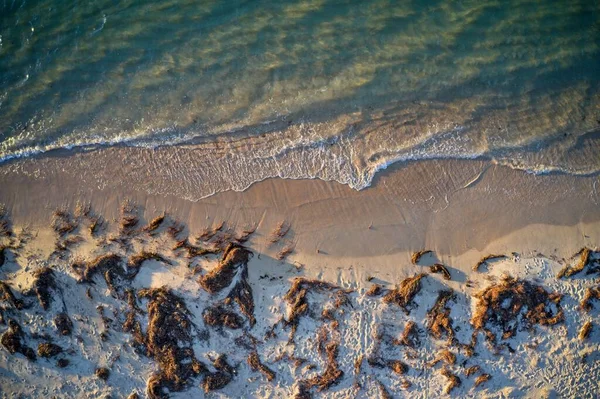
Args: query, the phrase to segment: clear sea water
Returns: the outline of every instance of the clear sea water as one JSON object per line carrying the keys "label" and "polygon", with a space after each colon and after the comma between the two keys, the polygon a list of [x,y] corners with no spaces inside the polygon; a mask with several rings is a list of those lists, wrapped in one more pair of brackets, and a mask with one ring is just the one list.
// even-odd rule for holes
{"label": "clear sea water", "polygon": [[[453,1],[260,0],[146,1],[133,0],[61,1],[1,0],[0,5],[0,161],[4,163],[61,148],[77,148],[99,153],[108,146],[154,148],[131,162],[163,164],[167,175],[177,174],[207,188],[207,192],[246,188],[250,183],[273,176],[335,180],[359,189],[368,186],[376,172],[394,162],[435,158],[483,158],[536,173],[555,171],[574,174],[594,174],[600,170],[600,1],[545,0]],[[175,156],[182,159],[176,166],[172,161]]]}

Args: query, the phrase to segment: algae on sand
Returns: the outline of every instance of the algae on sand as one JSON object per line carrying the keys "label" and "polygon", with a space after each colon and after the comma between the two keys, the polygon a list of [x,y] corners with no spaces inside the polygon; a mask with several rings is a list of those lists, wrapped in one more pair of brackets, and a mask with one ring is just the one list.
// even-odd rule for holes
{"label": "algae on sand", "polygon": [[383,301],[387,303],[392,303],[397,305],[403,309],[408,315],[410,312],[410,308],[413,302],[414,297],[418,294],[421,289],[421,279],[427,275],[422,273],[405,279],[394,289],[389,292],[383,297]]}
{"label": "algae on sand", "polygon": [[549,293],[542,287],[521,279],[505,276],[502,281],[487,288],[476,294],[477,302],[471,323],[475,329],[474,335],[480,330],[485,332],[488,340],[495,342],[496,334],[491,330],[495,326],[502,329],[504,338],[514,335],[521,324],[526,329],[536,324],[545,325],[554,325],[564,320],[564,314],[560,305],[561,295],[557,293]]}

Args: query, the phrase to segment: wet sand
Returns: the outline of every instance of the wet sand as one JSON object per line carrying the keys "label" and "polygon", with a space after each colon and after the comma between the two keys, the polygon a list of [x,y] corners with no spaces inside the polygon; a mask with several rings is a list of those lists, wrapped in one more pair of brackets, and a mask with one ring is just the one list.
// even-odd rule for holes
{"label": "wet sand", "polygon": [[[196,201],[189,201],[169,195],[148,194],[153,190],[119,176],[122,160],[106,165],[106,169],[83,174],[76,168],[62,168],[64,157],[45,158],[38,164],[26,162],[0,166],[0,203],[6,204],[16,223],[47,226],[49,211],[59,207],[73,207],[77,201],[89,202],[96,211],[110,218],[116,217],[122,200],[129,199],[144,207],[146,219],[165,211],[188,225],[191,231],[198,231],[214,223],[225,221],[232,226],[254,225],[267,230],[284,219],[292,224],[297,251],[313,258],[318,249],[330,259],[334,257],[360,258],[395,254],[429,248],[444,256],[458,256],[471,251],[479,252],[505,250],[510,246],[514,251],[551,253],[564,258],[582,246],[600,243],[600,180],[598,176],[576,177],[560,174],[534,175],[481,161],[435,160],[395,165],[379,174],[370,188],[358,192],[338,183],[315,180],[297,180],[269,179],[255,184],[243,192],[224,192]],[[115,180],[104,180],[99,188],[93,175],[109,176],[112,170]]]}

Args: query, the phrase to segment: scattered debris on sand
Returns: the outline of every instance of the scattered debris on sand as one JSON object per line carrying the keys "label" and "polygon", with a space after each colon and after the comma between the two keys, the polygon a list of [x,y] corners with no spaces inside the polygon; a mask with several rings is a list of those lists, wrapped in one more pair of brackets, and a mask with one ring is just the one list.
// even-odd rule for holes
{"label": "scattered debris on sand", "polygon": [[226,298],[225,303],[229,304],[234,301],[239,307],[241,311],[249,320],[251,326],[255,324],[254,311],[254,302],[252,289],[248,281],[248,262],[252,252],[243,247],[236,244],[229,244],[225,250],[222,258],[218,265],[208,273],[202,276],[198,280],[199,284],[210,294],[215,294],[232,285],[235,277],[235,283]]}
{"label": "scattered debris on sand", "polygon": [[256,226],[252,226],[244,229],[239,234],[235,235],[235,240],[238,244],[242,244],[248,241],[252,235],[256,230]]}
{"label": "scattered debris on sand", "polygon": [[393,398],[384,384],[379,381],[376,381],[377,386],[379,390],[380,397],[383,399],[391,399]]}
{"label": "scattered debris on sand", "polygon": [[30,360],[35,361],[36,357],[35,353],[32,348],[27,347],[23,342],[24,338],[24,334],[19,324],[15,320],[9,319],[8,323],[9,329],[0,337],[0,342],[11,354],[20,353]]}
{"label": "scattered debris on sand", "polygon": [[447,349],[441,349],[437,354],[433,361],[432,361],[428,363],[428,367],[432,367],[439,363],[440,362],[442,362],[447,365],[454,365],[456,362],[456,355],[449,350]]}
{"label": "scattered debris on sand", "polygon": [[148,225],[143,228],[143,231],[147,232],[151,234],[155,233],[156,231],[162,224],[165,220],[166,216],[166,213],[163,213],[163,214],[156,217],[149,222]]}
{"label": "scattered debris on sand", "polygon": [[39,302],[41,306],[44,310],[47,310],[49,306],[51,298],[50,290],[56,287],[53,270],[48,267],[44,267],[37,270],[33,273],[34,280],[32,290],[37,296]]}
{"label": "scattered debris on sand", "polygon": [[251,369],[255,371],[259,371],[266,377],[267,381],[272,381],[276,376],[275,372],[268,367],[262,363],[257,352],[253,350],[248,357],[248,364],[250,365]]}
{"label": "scattered debris on sand", "polygon": [[248,250],[242,247],[231,244],[224,253],[221,261],[215,268],[205,275],[201,276],[198,281],[203,288],[208,292],[212,294],[217,293],[230,286],[237,272],[241,269],[247,269],[247,264],[252,253]]}
{"label": "scattered debris on sand", "polygon": [[581,328],[579,332],[578,337],[580,340],[584,340],[588,338],[592,330],[592,325],[591,321],[586,321]]}
{"label": "scattered debris on sand", "polygon": [[381,295],[383,291],[383,287],[382,286],[377,284],[373,284],[365,294],[366,296],[373,297]]}
{"label": "scattered debris on sand", "polygon": [[413,253],[411,257],[411,262],[416,265],[417,265],[420,260],[423,256],[434,252],[430,250],[421,250]]}
{"label": "scattered debris on sand", "polygon": [[485,373],[483,374],[482,374],[476,378],[474,383],[474,387],[477,387],[485,382],[490,380],[492,375]]}
{"label": "scattered debris on sand", "polygon": [[174,392],[183,390],[190,382],[190,378],[206,371],[206,367],[196,359],[192,347],[192,323],[190,317],[190,313],[182,299],[165,287],[145,289],[139,291],[139,297],[149,299],[147,307],[148,315],[148,324],[145,342],[148,355],[158,363],[159,369],[158,373],[152,376],[148,382],[148,395],[152,398],[160,398],[165,397],[163,387]]}
{"label": "scattered debris on sand", "polygon": [[236,313],[227,309],[222,306],[213,306],[205,309],[203,313],[203,319],[207,325],[212,326],[227,327],[233,329],[238,329],[242,327],[244,322],[243,318]]}
{"label": "scattered debris on sand", "polygon": [[442,264],[437,263],[430,266],[430,272],[433,273],[441,273],[444,279],[447,280],[451,280],[451,275],[447,267]]}
{"label": "scattered debris on sand", "polygon": [[437,339],[441,339],[445,335],[451,343],[454,338],[454,331],[452,327],[452,320],[450,316],[451,309],[447,306],[449,301],[455,299],[455,294],[453,290],[449,289],[440,291],[433,307],[427,312],[427,323],[426,321],[427,328],[430,334]]}
{"label": "scattered debris on sand", "polygon": [[56,241],[55,246],[55,251],[58,252],[62,252],[66,251],[79,244],[85,241],[82,236],[70,236],[63,239],[60,239]]}
{"label": "scattered debris on sand", "polygon": [[8,213],[5,206],[0,204],[0,237],[12,237],[14,234],[12,228],[12,224],[8,216]]}
{"label": "scattered debris on sand", "polygon": [[596,259],[592,259],[592,255],[598,254],[598,252],[590,249],[586,247],[584,247],[573,256],[573,258],[579,257],[579,259],[575,265],[571,266],[567,265],[562,269],[558,272],[557,277],[559,279],[572,276],[581,272],[587,267],[589,266],[588,274],[600,271],[600,260]]}
{"label": "scattered debris on sand", "polygon": [[57,209],[53,214],[51,225],[52,229],[61,237],[74,231],[78,226],[77,222],[66,209]]}
{"label": "scattered debris on sand", "polygon": [[284,297],[284,300],[290,304],[291,308],[286,321],[284,320],[285,325],[291,327],[290,341],[292,341],[296,332],[300,318],[309,312],[308,293],[313,290],[318,291],[341,291],[343,295],[350,293],[333,284],[318,280],[314,280],[298,277],[293,282],[290,288]]}
{"label": "scattered debris on sand", "polygon": [[6,252],[7,248],[3,246],[1,246],[0,249],[0,267],[2,267],[6,261]]}
{"label": "scattered debris on sand", "polygon": [[203,389],[206,393],[223,388],[232,380],[235,374],[235,370],[227,361],[227,356],[221,353],[213,362],[213,366],[217,371],[213,373],[207,373],[204,378],[202,384]]}
{"label": "scattered debris on sand", "polygon": [[448,394],[455,388],[460,386],[462,382],[460,378],[454,374],[448,369],[447,368],[443,368],[440,372],[443,376],[447,378],[448,382],[444,389],[444,393]]}
{"label": "scattered debris on sand", "polygon": [[206,242],[212,239],[218,232],[222,231],[225,225],[225,221],[221,221],[221,222],[215,225],[208,227],[206,227],[198,237],[197,239],[200,241]]}
{"label": "scattered debris on sand", "polygon": [[110,371],[109,369],[104,367],[100,367],[95,370],[95,375],[99,378],[104,381],[107,381],[110,375]]}
{"label": "scattered debris on sand", "polygon": [[5,301],[10,303],[14,307],[19,310],[23,308],[24,304],[22,300],[16,298],[9,285],[2,281],[0,281],[0,301]]}
{"label": "scattered debris on sand", "polygon": [[591,311],[592,307],[591,301],[595,299],[596,300],[600,300],[600,285],[596,286],[587,288],[585,292],[584,297],[580,303],[580,308],[588,312]]}
{"label": "scattered debris on sand", "polygon": [[326,390],[330,387],[338,383],[345,373],[340,369],[337,361],[338,351],[338,342],[330,342],[325,345],[326,359],[326,367],[322,374],[318,375],[307,380],[301,381],[305,389],[309,390],[314,387],[320,392]]}
{"label": "scattered debris on sand", "polygon": [[[475,330],[473,334],[476,335],[478,331],[484,331],[488,340],[494,344],[496,340],[496,333],[491,329],[498,326],[503,332],[502,337],[505,339],[516,334],[517,329],[521,325],[527,329],[536,324],[545,325],[554,325],[561,322],[564,316],[563,311],[560,305],[561,295],[557,293],[549,293],[542,287],[521,279],[504,276],[500,283],[494,284],[475,295],[477,302],[471,322]],[[552,307],[557,308],[553,313]]]}
{"label": "scattered debris on sand", "polygon": [[294,249],[294,244],[292,243],[285,245],[277,254],[276,257],[277,260],[282,260],[292,253],[293,253]]}
{"label": "scattered debris on sand", "polygon": [[135,277],[139,269],[134,267],[130,269],[125,270],[123,266],[124,260],[121,256],[114,254],[106,254],[86,263],[75,263],[71,266],[80,274],[80,283],[91,283],[94,275],[99,274],[103,276],[106,283],[111,292],[121,295],[124,288],[127,282]]}
{"label": "scattered debris on sand", "polygon": [[399,339],[394,339],[393,342],[394,345],[401,345],[406,346],[412,348],[417,348],[420,344],[419,334],[417,324],[413,321],[408,321],[406,324],[403,332]]}
{"label": "scattered debris on sand", "polygon": [[403,309],[406,314],[409,314],[412,306],[414,297],[418,294],[421,289],[421,279],[427,275],[422,273],[405,279],[394,289],[390,291],[383,297],[383,301],[390,304],[392,303],[397,305]]}
{"label": "scattered debris on sand", "polygon": [[104,224],[104,219],[100,216],[95,216],[90,218],[88,229],[89,234],[93,237],[95,237],[99,234],[101,229]]}
{"label": "scattered debris on sand", "polygon": [[269,238],[269,243],[274,244],[281,240],[282,238],[286,236],[289,231],[291,227],[291,225],[285,221],[281,221],[275,229],[273,229]]}
{"label": "scattered debris on sand", "polygon": [[480,372],[481,369],[479,365],[475,365],[470,367],[469,366],[466,370],[465,368],[465,374],[467,377],[471,377],[470,376]]}
{"label": "scattered debris on sand", "polygon": [[485,264],[491,261],[494,261],[508,258],[504,255],[501,255],[492,254],[485,256],[479,260],[477,264],[473,267],[473,271],[479,271],[480,267]]}
{"label": "scattered debris on sand", "polygon": [[143,263],[148,260],[153,260],[170,265],[173,263],[163,256],[155,252],[142,251],[142,252],[129,258],[127,265],[127,275],[129,279],[135,277],[139,271]]}
{"label": "scattered debris on sand", "polygon": [[139,222],[139,209],[133,202],[125,200],[122,204],[120,211],[121,214],[120,219],[120,234],[125,236],[132,235],[135,230],[135,228]]}
{"label": "scattered debris on sand", "polygon": [[50,342],[43,342],[45,343],[40,343],[38,346],[38,356],[42,357],[47,358],[53,357],[63,352],[63,350],[60,346]]}
{"label": "scattered debris on sand", "polygon": [[71,335],[72,330],[73,328],[73,324],[68,314],[64,312],[60,312],[55,316],[54,320],[54,324],[57,329],[61,335],[66,336]]}

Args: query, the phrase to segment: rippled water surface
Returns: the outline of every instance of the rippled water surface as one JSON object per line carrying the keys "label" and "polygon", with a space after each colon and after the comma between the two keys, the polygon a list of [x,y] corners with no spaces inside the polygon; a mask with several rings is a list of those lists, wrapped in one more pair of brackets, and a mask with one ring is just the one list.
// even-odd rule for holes
{"label": "rippled water surface", "polygon": [[600,4],[596,1],[390,1],[299,0],[295,1],[76,1],[72,2],[5,0],[0,4],[0,161],[58,148],[123,143],[136,146],[178,146],[139,157],[139,162],[163,163],[167,174],[177,173],[171,159],[185,152],[186,177],[211,187],[210,192],[245,188],[249,183],[269,177],[318,177],[362,188],[368,185],[376,171],[392,162],[411,159],[482,156],[511,166],[537,172],[557,170],[581,175],[600,171]]}

